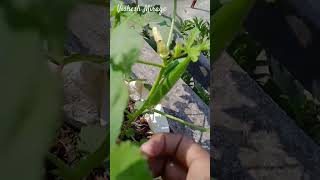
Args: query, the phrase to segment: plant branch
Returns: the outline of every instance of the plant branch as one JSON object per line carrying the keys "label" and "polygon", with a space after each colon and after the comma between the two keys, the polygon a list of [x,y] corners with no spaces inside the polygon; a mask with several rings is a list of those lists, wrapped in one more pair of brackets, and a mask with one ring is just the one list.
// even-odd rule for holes
{"label": "plant branch", "polygon": [[97,150],[93,153],[89,155],[85,158],[81,159],[77,166],[73,168],[74,170],[75,176],[76,174],[77,179],[82,179],[82,178],[87,176],[93,169],[99,167],[105,160],[109,158],[110,138],[110,134],[108,131],[106,136],[103,142]]}
{"label": "plant branch", "polygon": [[169,62],[170,62],[177,59],[182,58],[187,56],[188,54],[184,52],[185,53],[183,53],[177,57],[172,56],[168,61]]}
{"label": "plant branch", "polygon": [[177,2],[177,0],[174,0],[174,6],[173,13],[173,17],[170,30],[167,42],[167,46],[168,50],[171,44],[171,42],[174,26],[174,25],[176,17]]}
{"label": "plant branch", "polygon": [[132,114],[130,114],[127,116],[130,121],[129,123],[130,123],[136,119],[140,114],[144,112],[144,110],[149,108],[148,105],[149,107],[148,103],[148,99],[152,96],[153,96],[154,93],[158,87],[159,84],[165,70],[165,68],[161,68],[161,69],[151,89],[148,95],[147,100],[140,109]]}
{"label": "plant branch", "polygon": [[163,65],[154,63],[141,60],[138,60],[137,63],[148,65],[153,66],[159,68],[164,68],[164,66]]}
{"label": "plant branch", "polygon": [[191,123],[189,123],[181,119],[171,115],[165,113],[161,111],[155,110],[157,109],[152,109],[151,111],[155,112],[164,116],[170,119],[178,122],[191,128],[192,129],[197,130],[201,132],[206,132],[210,130],[208,128],[204,128],[193,124]]}

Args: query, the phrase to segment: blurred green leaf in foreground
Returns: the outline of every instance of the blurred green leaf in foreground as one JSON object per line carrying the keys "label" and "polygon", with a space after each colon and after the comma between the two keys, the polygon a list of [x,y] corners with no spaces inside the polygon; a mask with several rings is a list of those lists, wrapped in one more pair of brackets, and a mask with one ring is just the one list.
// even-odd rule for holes
{"label": "blurred green leaf in foreground", "polygon": [[249,12],[251,8],[254,4],[256,0],[232,0],[227,2],[218,10],[216,12],[212,17],[213,24],[210,36],[212,41],[212,57],[214,61],[219,57],[221,53],[233,39],[237,33],[239,33],[242,29],[242,25],[243,21]]}
{"label": "blurred green leaf in foreground", "polygon": [[0,157],[1,161],[0,168],[0,179],[20,180],[22,179],[39,180],[44,178],[44,161],[50,144],[54,138],[56,129],[59,127],[60,92],[56,77],[50,73],[46,58],[44,58],[42,50],[44,40],[54,42],[55,46],[63,49],[63,37],[65,30],[66,17],[72,7],[74,0],[66,1],[62,0],[50,1],[28,0],[4,0],[0,2],[0,82],[1,86],[0,91]]}
{"label": "blurred green leaf in foreground", "polygon": [[49,71],[47,63],[40,53],[41,42],[39,34],[33,31],[14,31],[7,25],[2,8],[0,10],[0,82],[1,86],[0,91],[0,157],[1,161],[0,170],[0,179],[7,179],[14,180],[27,179],[38,180],[42,179],[41,174],[41,170],[44,164],[44,157],[54,136],[55,130],[58,126],[59,96],[57,82],[53,75]]}

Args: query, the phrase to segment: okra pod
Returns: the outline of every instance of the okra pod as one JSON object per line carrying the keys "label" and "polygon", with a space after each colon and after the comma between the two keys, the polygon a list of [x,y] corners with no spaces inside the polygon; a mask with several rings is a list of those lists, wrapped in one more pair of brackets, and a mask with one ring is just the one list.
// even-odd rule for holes
{"label": "okra pod", "polygon": [[188,65],[191,61],[191,59],[190,58],[186,58],[180,62],[179,63],[175,68],[168,72],[168,73],[160,83],[156,91],[148,98],[146,102],[149,106],[149,107],[152,106],[157,105],[160,101],[171,89],[179,79],[185,71]]}
{"label": "okra pod", "polygon": [[[187,57],[176,65],[175,66],[174,68],[168,71],[166,71],[166,75],[165,76],[160,82],[157,86],[155,91],[149,95],[147,99],[140,109],[133,114],[128,116],[130,120],[133,120],[147,109],[158,104],[161,100],[171,89],[179,79],[185,71],[188,65],[191,61],[191,58]],[[161,75],[163,75],[162,72]],[[166,67],[169,68],[171,67]]]}

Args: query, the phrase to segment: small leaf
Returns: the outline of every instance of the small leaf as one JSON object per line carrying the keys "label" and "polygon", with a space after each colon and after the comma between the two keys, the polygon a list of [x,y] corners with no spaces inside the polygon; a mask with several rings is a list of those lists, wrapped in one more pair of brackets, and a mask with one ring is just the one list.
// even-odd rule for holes
{"label": "small leaf", "polygon": [[198,61],[200,54],[200,50],[197,48],[191,48],[187,50],[188,56],[189,57],[190,57],[193,62],[194,62]]}
{"label": "small leaf", "polygon": [[139,36],[140,35],[128,27],[126,23],[123,23],[116,28],[112,30],[111,35],[111,40],[110,45],[111,43],[110,51],[111,63],[112,63],[115,70],[119,69],[125,73],[130,73],[131,71],[131,67],[138,59],[138,57],[140,53],[140,48],[142,45],[142,38]]}
{"label": "small leaf", "polygon": [[237,33],[241,30],[243,21],[249,12],[251,8],[254,4],[256,0],[231,0],[231,1],[224,4],[211,18],[213,21],[213,27],[211,32],[210,30],[210,36],[214,37],[213,41],[214,45],[213,46],[213,57],[212,57],[214,60],[218,58],[224,49],[232,40]]}
{"label": "small leaf", "polygon": [[176,46],[175,45],[173,52],[174,50],[173,56],[176,58],[180,56],[181,56],[181,55],[184,50],[184,49],[181,43],[177,43]]}
{"label": "small leaf", "polygon": [[191,48],[195,41],[198,37],[200,33],[201,32],[197,29],[193,29],[190,33],[189,36],[186,41],[186,48]]}
{"label": "small leaf", "polygon": [[110,132],[110,142],[111,148],[116,142],[117,138],[120,133],[121,126],[123,121],[123,112],[126,107],[128,102],[128,98],[129,94],[123,79],[123,73],[120,71],[115,71],[111,65],[110,71],[111,69],[110,76],[110,80],[112,83],[112,88],[110,88],[110,114],[111,112],[110,121]]}
{"label": "small leaf", "polygon": [[132,128],[128,128],[125,132],[126,137],[131,138],[133,136],[134,136],[135,133],[133,129]]}
{"label": "small leaf", "polygon": [[207,40],[207,41],[202,42],[199,47],[199,50],[202,51],[206,51],[210,50],[210,41]]}
{"label": "small leaf", "polygon": [[101,145],[103,141],[106,136],[106,132],[107,133],[105,128],[93,126],[85,126],[84,128],[83,126],[79,135],[80,139],[80,141],[78,144],[78,148],[81,150],[92,153]]}
{"label": "small leaf", "polygon": [[141,108],[144,102],[142,101],[137,101],[136,103],[135,101],[134,109],[136,110]]}

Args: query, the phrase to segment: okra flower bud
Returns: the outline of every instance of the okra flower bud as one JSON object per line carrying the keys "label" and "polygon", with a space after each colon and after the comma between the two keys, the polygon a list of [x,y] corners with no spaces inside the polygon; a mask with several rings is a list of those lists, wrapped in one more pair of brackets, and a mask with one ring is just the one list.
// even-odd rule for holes
{"label": "okra flower bud", "polygon": [[165,60],[169,55],[169,50],[166,46],[160,33],[157,28],[158,27],[153,27],[152,31],[153,33],[154,39],[157,45],[157,52],[160,56],[161,58]]}

